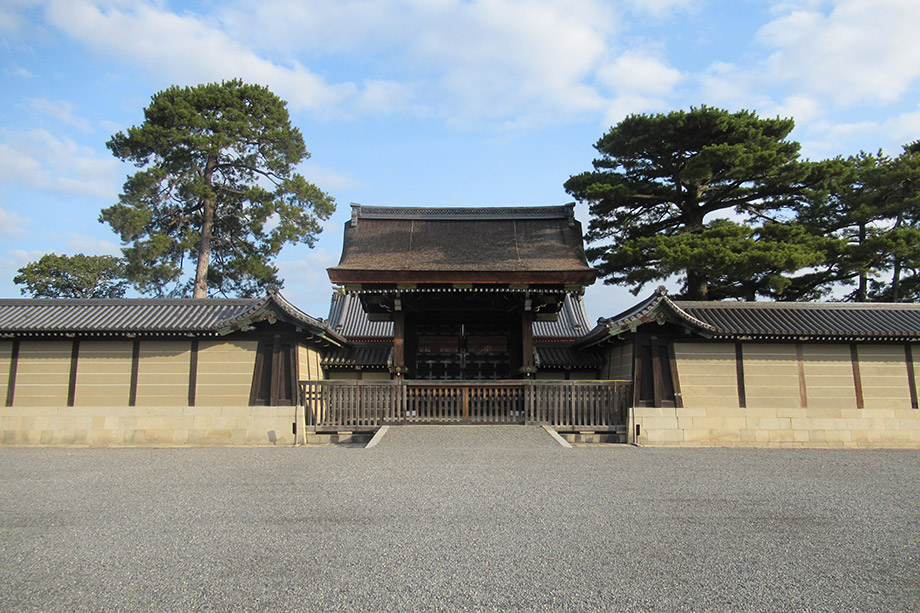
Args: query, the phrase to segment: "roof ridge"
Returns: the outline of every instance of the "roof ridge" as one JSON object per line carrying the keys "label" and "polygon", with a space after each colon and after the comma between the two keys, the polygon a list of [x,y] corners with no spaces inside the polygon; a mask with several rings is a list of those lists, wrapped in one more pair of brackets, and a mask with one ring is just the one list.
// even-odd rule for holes
{"label": "roof ridge", "polygon": [[770,309],[793,310],[834,309],[851,310],[889,310],[920,309],[920,304],[912,303],[866,302],[857,303],[851,302],[794,302],[772,301],[688,301],[674,300],[673,303],[681,308],[721,308],[746,310]]}
{"label": "roof ridge", "polygon": [[5,306],[91,306],[110,305],[114,306],[133,305],[188,305],[198,303],[202,305],[229,305],[234,304],[238,305],[259,304],[263,302],[261,298],[121,298],[71,299],[67,298],[0,298],[0,305]]}
{"label": "roof ridge", "polygon": [[453,220],[514,219],[553,219],[574,217],[574,203],[560,205],[503,207],[421,207],[399,206],[369,206],[352,203],[352,220],[365,219],[407,219]]}

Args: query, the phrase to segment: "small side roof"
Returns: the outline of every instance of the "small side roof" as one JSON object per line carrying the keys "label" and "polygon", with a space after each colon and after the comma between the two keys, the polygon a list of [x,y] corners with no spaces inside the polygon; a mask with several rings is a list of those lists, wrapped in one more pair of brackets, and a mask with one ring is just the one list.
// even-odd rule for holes
{"label": "small side roof", "polygon": [[594,282],[597,273],[588,266],[585,258],[581,225],[574,217],[574,205],[536,207],[458,208],[371,207],[352,204],[352,219],[346,223],[342,257],[338,265],[328,269],[330,279],[337,284],[384,283],[518,283],[588,285]]}
{"label": "small side roof", "polygon": [[0,336],[35,336],[71,334],[130,334],[151,335],[174,334],[217,335],[247,329],[259,321],[285,320],[303,328],[305,332],[332,345],[343,345],[345,338],[329,329],[325,322],[312,317],[294,306],[277,291],[272,289],[265,298],[242,299],[0,299]]}
{"label": "small side roof", "polygon": [[594,345],[627,332],[635,332],[639,326],[654,322],[661,324],[668,322],[679,324],[698,335],[706,338],[745,340],[902,341],[920,341],[920,305],[900,303],[836,303],[816,302],[804,303],[780,302],[675,301],[668,296],[665,288],[659,287],[650,297],[631,308],[611,318],[598,320],[598,325],[576,343],[582,347]]}
{"label": "small side roof", "polygon": [[[390,340],[393,336],[393,323],[387,321],[371,322],[363,309],[358,295],[335,290],[333,294],[327,323],[332,330],[351,340]],[[565,294],[562,307],[559,312],[557,321],[552,322],[542,321],[534,322],[534,338],[540,340],[570,340],[582,337],[589,328],[582,296],[575,294]]]}

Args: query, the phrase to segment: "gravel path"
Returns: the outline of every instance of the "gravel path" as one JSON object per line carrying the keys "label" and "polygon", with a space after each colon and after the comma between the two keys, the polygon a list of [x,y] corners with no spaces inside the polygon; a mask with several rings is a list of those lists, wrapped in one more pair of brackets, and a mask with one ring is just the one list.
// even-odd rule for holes
{"label": "gravel path", "polygon": [[654,609],[661,610],[920,610],[920,451],[563,448],[537,427],[392,427],[376,448],[112,449],[0,448],[0,610],[90,611],[113,610],[431,610],[446,611]]}

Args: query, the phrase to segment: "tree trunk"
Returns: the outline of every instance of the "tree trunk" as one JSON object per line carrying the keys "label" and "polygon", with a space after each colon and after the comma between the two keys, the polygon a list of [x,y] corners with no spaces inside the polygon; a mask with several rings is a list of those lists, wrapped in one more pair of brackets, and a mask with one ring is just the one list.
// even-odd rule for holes
{"label": "tree trunk", "polygon": [[[856,297],[856,302],[866,302],[868,294],[868,273],[864,268],[859,271],[858,282]],[[866,241],[866,224],[860,224],[858,231],[859,232],[858,236],[859,246],[862,247]]]}
{"label": "tree trunk", "polygon": [[[203,202],[202,223],[199,246],[195,284],[193,292],[193,298],[207,298],[208,292],[207,274],[209,266],[211,250],[212,232],[216,207],[216,200],[212,192]],[[205,171],[205,181],[210,188],[212,175],[216,164],[215,156],[209,156]]]}
{"label": "tree trunk", "polygon": [[894,262],[891,287],[891,293],[890,300],[893,302],[899,302],[900,298],[900,289],[899,287],[900,283],[901,269],[902,267],[900,259],[896,257]]}
{"label": "tree trunk", "polygon": [[703,276],[691,270],[687,270],[687,299],[703,301],[708,300],[708,280]]}

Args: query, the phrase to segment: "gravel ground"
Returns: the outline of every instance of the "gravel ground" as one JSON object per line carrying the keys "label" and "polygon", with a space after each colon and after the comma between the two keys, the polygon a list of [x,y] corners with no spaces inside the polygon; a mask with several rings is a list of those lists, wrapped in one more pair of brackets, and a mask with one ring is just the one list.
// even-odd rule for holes
{"label": "gravel ground", "polygon": [[0,611],[416,610],[473,611],[522,610],[920,610],[920,451],[680,449],[643,449],[625,446],[564,449],[537,427],[393,427],[376,448],[100,449],[0,448]]}

